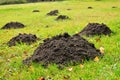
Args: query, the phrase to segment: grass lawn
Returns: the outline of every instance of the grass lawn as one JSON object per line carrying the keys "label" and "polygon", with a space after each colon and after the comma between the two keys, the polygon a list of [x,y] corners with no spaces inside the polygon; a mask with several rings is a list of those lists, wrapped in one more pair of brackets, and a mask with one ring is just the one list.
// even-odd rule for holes
{"label": "grass lawn", "polygon": [[[120,1],[96,1],[88,2],[90,1],[85,2],[81,1],[65,1],[61,2],[54,2],[32,3],[26,4],[12,5],[8,5],[0,6],[0,28],[7,23],[13,21],[17,21],[22,23],[26,25],[26,27],[21,29],[0,30],[0,80],[37,80],[42,76],[47,78],[48,76],[52,77],[52,80],[120,80]],[[101,42],[96,42],[96,38],[98,38],[98,36],[90,37],[85,37],[88,41],[94,43],[97,49],[103,46],[105,50],[104,58],[99,58],[99,62],[91,61],[87,61],[83,64],[83,68],[80,67],[80,65],[74,66],[69,66],[73,68],[73,70],[71,71],[67,70],[67,67],[62,70],[59,70],[55,64],[51,65],[46,69],[45,69],[39,64],[34,63],[30,66],[27,66],[22,63],[22,60],[33,54],[34,51],[39,45],[40,42],[41,44],[43,39],[57,35],[61,33],[67,32],[71,35],[81,31],[89,22],[93,22],[104,23],[110,27],[110,29],[115,33],[110,35],[110,37],[106,36],[102,36],[101,38]],[[6,44],[11,38],[17,35],[19,34],[17,33],[29,33],[36,34],[36,36],[42,39],[38,41],[30,46],[28,45],[23,44],[11,47],[8,47]],[[54,9],[58,9],[60,13],[58,14],[63,14],[68,15],[71,19],[72,20],[59,21],[55,21],[56,16],[45,16],[47,15],[45,14]],[[35,13],[31,11],[35,9],[41,10],[39,11],[41,12]],[[88,5],[93,7],[93,9],[87,9]],[[70,76],[70,79],[65,79],[66,76]],[[112,6],[117,6],[117,8],[112,8]],[[29,54],[27,55],[29,56],[25,56],[25,53]],[[72,10],[67,10],[67,9],[71,9]],[[45,27],[48,26],[48,28]]]}

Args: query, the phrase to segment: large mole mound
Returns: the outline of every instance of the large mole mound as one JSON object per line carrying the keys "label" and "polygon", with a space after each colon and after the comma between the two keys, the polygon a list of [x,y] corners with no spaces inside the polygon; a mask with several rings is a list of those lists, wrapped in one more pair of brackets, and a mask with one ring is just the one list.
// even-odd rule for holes
{"label": "large mole mound", "polygon": [[51,12],[47,13],[47,15],[52,16],[57,16],[58,12],[59,14],[58,10],[52,10],[54,11],[49,11]]}
{"label": "large mole mound", "polygon": [[25,25],[19,22],[11,22],[6,24],[0,29],[9,29],[14,28],[14,29],[18,28],[22,28],[26,26]]}
{"label": "large mole mound", "polygon": [[109,29],[110,28],[105,25],[106,24],[101,23],[103,24],[95,23],[90,23],[78,34],[83,35],[89,36],[98,35],[103,35],[101,34],[107,35],[109,35],[113,32]]}
{"label": "large mole mound", "polygon": [[18,43],[20,43],[18,44],[23,43],[30,44],[37,41],[38,37],[37,39],[36,35],[30,34],[24,34],[26,33],[22,34],[20,32],[20,34],[15,37],[14,37],[11,39],[10,40],[8,43],[8,46],[15,46],[17,42]]}
{"label": "large mole mound", "polygon": [[94,45],[95,44],[89,43],[89,42],[78,35],[75,35],[71,36],[67,33],[62,34],[64,35],[59,35],[52,38],[49,38],[43,41],[45,42],[43,43],[35,50],[33,55],[30,57],[24,60],[23,59],[23,63],[28,64],[33,61],[34,62],[36,62],[46,65],[53,63],[62,65],[60,64],[65,65],[66,65],[70,63],[74,63],[74,64],[83,62],[85,60],[93,59],[97,56],[100,56],[101,55],[100,51],[95,48]]}

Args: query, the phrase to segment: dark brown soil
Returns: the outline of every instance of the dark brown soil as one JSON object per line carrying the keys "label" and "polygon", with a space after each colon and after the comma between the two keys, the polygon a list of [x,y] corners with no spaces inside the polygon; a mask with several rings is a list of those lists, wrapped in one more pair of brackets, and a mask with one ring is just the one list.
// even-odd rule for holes
{"label": "dark brown soil", "polygon": [[48,13],[46,14],[49,16],[57,16],[59,12],[58,10],[55,10],[51,11]]}
{"label": "dark brown soil", "polygon": [[88,6],[88,9],[92,9],[94,8],[90,6],[89,8]]}
{"label": "dark brown soil", "polygon": [[20,44],[21,43],[25,43],[29,45],[34,42],[36,42],[38,38],[37,39],[36,35],[30,34],[24,34],[26,33],[22,34],[20,32],[20,34],[15,37],[14,37],[11,39],[10,40],[7,44],[9,45],[7,46],[11,46],[9,47],[14,46],[18,43]]}
{"label": "dark brown soil", "polygon": [[63,20],[70,19],[68,16],[64,15],[60,15],[55,19],[58,20]]}
{"label": "dark brown soil", "polygon": [[106,25],[102,23],[103,24],[95,23],[90,23],[78,34],[83,35],[89,36],[98,35],[109,35],[113,32],[109,29],[110,28],[106,26],[108,25]]}
{"label": "dark brown soil", "polygon": [[31,12],[41,12],[38,10],[34,10]]}
{"label": "dark brown soil", "polygon": [[72,65],[76,65],[77,63],[81,63],[85,60],[88,60],[93,59],[97,56],[101,56],[101,55],[100,51],[95,48],[94,45],[95,44],[89,43],[89,42],[78,35],[77,34],[72,36],[71,36],[67,33],[62,34],[64,35],[59,35],[52,38],[45,39],[43,43],[35,50],[33,55],[30,57],[24,60],[23,61],[24,64],[30,64],[31,62],[35,62],[40,63],[46,65],[53,63],[55,64],[62,65],[68,65],[68,64]]}
{"label": "dark brown soil", "polygon": [[15,28],[13,29],[20,28],[24,28],[25,26],[25,25],[19,22],[11,22],[6,24],[0,29],[8,29]]}

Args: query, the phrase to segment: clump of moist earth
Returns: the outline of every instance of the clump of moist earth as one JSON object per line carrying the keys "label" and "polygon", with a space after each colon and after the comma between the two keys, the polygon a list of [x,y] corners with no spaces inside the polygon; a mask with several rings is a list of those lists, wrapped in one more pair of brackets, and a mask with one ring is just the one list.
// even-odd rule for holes
{"label": "clump of moist earth", "polygon": [[25,25],[19,22],[10,22],[6,24],[0,29],[9,29],[14,28],[15,29],[20,28],[24,28],[25,26]]}
{"label": "clump of moist earth", "polygon": [[41,12],[38,10],[34,10],[31,12]]}
{"label": "clump of moist earth", "polygon": [[32,34],[28,34],[24,33],[24,34],[19,33],[19,35],[18,35],[15,37],[14,37],[11,39],[10,40],[7,44],[9,45],[7,46],[11,46],[9,47],[14,46],[18,43],[20,44],[21,43],[25,43],[29,45],[32,43],[37,41],[38,40],[37,36]]}
{"label": "clump of moist earth", "polygon": [[103,24],[95,23],[90,23],[78,34],[83,35],[89,36],[100,35],[110,35],[112,32],[107,25],[106,25],[102,23]]}
{"label": "clump of moist earth", "polygon": [[43,43],[41,44],[40,45],[34,52],[34,54],[30,57],[24,60],[23,61],[24,64],[30,64],[31,62],[35,62],[40,63],[44,65],[52,64],[63,65],[78,65],[76,64],[81,63],[85,60],[88,60],[93,59],[97,56],[101,56],[101,54],[99,50],[95,48],[94,44],[90,43],[86,40],[80,36],[76,34],[76,35],[71,36],[67,33],[62,34],[64,35],[59,35],[52,38],[45,39]]}
{"label": "clump of moist earth", "polygon": [[63,20],[70,19],[68,16],[64,15],[60,15],[55,19],[58,20]]}
{"label": "clump of moist earth", "polygon": [[46,14],[49,16],[57,16],[59,12],[58,10],[55,10],[51,11],[48,13]]}

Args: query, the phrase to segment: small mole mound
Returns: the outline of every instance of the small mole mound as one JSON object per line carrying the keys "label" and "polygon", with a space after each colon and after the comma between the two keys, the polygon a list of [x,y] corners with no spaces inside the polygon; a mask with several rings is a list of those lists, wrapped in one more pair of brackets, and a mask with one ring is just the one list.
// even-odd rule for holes
{"label": "small mole mound", "polygon": [[93,7],[89,6],[88,9],[93,9]]}
{"label": "small mole mound", "polygon": [[64,35],[59,35],[52,38],[45,39],[44,42],[45,43],[40,44],[40,46],[35,50],[33,55],[30,57],[24,60],[23,61],[24,64],[30,64],[31,62],[35,62],[40,63],[44,65],[52,64],[65,65],[76,65],[83,62],[84,60],[88,60],[93,59],[97,56],[101,56],[101,55],[100,51],[95,48],[94,44],[90,43],[86,40],[80,36],[76,34],[76,35],[71,36],[67,33],[62,34]]}
{"label": "small mole mound", "polygon": [[73,10],[69,8],[68,8],[67,10]]}
{"label": "small mole mound", "polygon": [[59,10],[52,10],[54,11],[50,11],[50,12],[46,14],[49,16],[57,16],[59,12],[57,11]]}
{"label": "small mole mound", "polygon": [[0,29],[9,29],[14,28],[15,29],[20,28],[24,28],[25,26],[25,25],[19,22],[11,22],[6,24]]}
{"label": "small mole mound", "polygon": [[51,26],[47,25],[46,24],[45,28],[49,28]]}
{"label": "small mole mound", "polygon": [[112,8],[118,8],[116,6],[112,6]]}
{"label": "small mole mound", "polygon": [[98,1],[102,1],[100,0],[95,0]]}
{"label": "small mole mound", "polygon": [[109,35],[113,32],[108,28],[110,27],[106,27],[108,26],[104,24],[102,23],[103,24],[95,23],[90,23],[78,34],[83,35],[89,36],[98,35],[103,35],[101,34],[107,35]]}
{"label": "small mole mound", "polygon": [[63,20],[70,19],[68,16],[64,15],[60,15],[55,19],[58,20]]}
{"label": "small mole mound", "polygon": [[31,12],[41,12],[38,10],[34,10]]}
{"label": "small mole mound", "polygon": [[18,43],[20,44],[21,43],[25,43],[29,45],[34,42],[36,42],[38,38],[37,39],[36,35],[30,34],[23,33],[25,34],[18,33],[20,34],[18,35],[17,36],[12,38],[13,39],[9,39],[11,40],[7,43],[9,47],[14,46]]}

